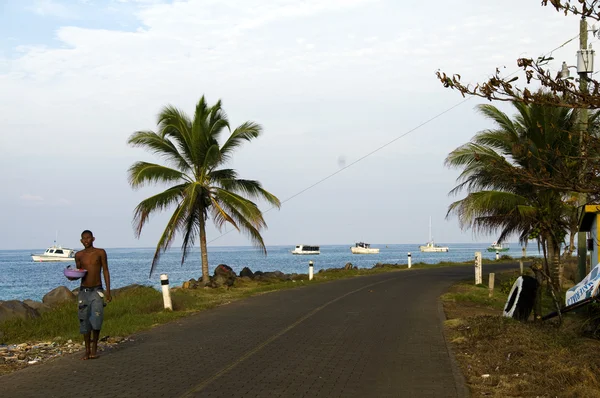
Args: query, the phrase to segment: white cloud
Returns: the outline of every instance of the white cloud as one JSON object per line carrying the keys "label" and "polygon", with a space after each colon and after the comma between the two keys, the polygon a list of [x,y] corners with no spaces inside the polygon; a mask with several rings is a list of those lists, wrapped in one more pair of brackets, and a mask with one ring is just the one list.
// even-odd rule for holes
{"label": "white cloud", "polygon": [[29,202],[43,202],[44,200],[44,198],[38,195],[34,195],[27,193],[24,194],[19,197],[24,201]]}
{"label": "white cloud", "polygon": [[27,7],[27,9],[39,15],[44,16],[51,16],[68,19],[77,17],[77,15],[74,11],[63,4],[52,0],[36,0],[32,6]]}

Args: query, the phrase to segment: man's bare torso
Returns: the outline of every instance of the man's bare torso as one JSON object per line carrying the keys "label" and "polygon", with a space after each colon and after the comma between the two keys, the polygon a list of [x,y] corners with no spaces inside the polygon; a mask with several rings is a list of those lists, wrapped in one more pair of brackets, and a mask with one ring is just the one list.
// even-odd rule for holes
{"label": "man's bare torso", "polygon": [[102,285],[101,275],[102,265],[102,259],[107,257],[104,249],[94,248],[93,247],[77,252],[76,255],[77,268],[82,268],[88,270],[82,281],[81,286],[86,287],[93,287]]}

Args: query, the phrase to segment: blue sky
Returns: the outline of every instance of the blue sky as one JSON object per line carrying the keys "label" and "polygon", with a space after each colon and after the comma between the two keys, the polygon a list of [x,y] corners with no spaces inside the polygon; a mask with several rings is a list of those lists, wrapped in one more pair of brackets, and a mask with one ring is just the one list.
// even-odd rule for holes
{"label": "blue sky", "polygon": [[[560,46],[578,33],[579,20],[539,6],[539,0],[455,1],[451,7],[443,0],[406,4],[390,0],[232,0],[228,1],[76,0],[0,0],[0,175],[0,249],[45,248],[59,229],[61,244],[78,247],[79,231],[91,228],[98,237],[98,244],[107,247],[153,247],[169,215],[155,216],[139,240],[134,237],[131,222],[134,205],[160,187],[134,191],[127,185],[126,170],[136,159],[155,160],[151,155],[125,145],[128,136],[136,130],[155,129],[155,116],[163,105],[171,104],[190,112],[203,93],[211,103],[221,98],[233,126],[250,119],[263,125],[265,133],[260,139],[242,148],[232,164],[243,177],[261,180],[266,188],[284,200],[401,136],[384,149],[287,202],[281,210],[267,212],[267,245],[322,244],[349,244],[359,240],[377,243],[422,243],[428,238],[428,219],[432,217],[434,240],[447,243],[495,240],[495,236],[473,236],[470,231],[461,231],[456,218],[445,218],[458,171],[443,167],[445,155],[490,125],[473,110],[480,100],[470,100],[404,136],[412,129],[463,101],[459,94],[442,88],[434,76],[436,70],[460,73],[465,81],[478,82],[488,77],[498,67],[509,73],[515,71],[518,56],[536,57]],[[212,227],[208,235],[215,245],[247,245],[249,240],[236,232],[222,236]],[[557,71],[562,61],[575,63],[576,40],[553,52]]]}

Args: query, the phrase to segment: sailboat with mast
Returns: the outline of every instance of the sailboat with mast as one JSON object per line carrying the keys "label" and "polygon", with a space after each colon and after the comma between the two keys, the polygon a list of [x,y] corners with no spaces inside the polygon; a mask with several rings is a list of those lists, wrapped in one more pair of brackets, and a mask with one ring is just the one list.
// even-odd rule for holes
{"label": "sailboat with mast", "polygon": [[429,240],[426,245],[423,245],[419,246],[420,251],[423,252],[448,252],[449,248],[445,246],[441,246],[435,245],[435,244],[432,237],[431,228],[431,216],[429,219]]}

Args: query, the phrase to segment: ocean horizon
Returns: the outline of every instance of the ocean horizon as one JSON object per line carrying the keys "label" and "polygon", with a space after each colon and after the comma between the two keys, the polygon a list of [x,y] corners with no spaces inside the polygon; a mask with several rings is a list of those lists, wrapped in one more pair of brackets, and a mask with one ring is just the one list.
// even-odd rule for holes
{"label": "ocean horizon", "polygon": [[[444,261],[461,262],[473,260],[476,252],[480,251],[485,259],[495,259],[495,253],[486,251],[489,244],[481,243],[436,243],[450,248],[448,253],[423,253],[419,251],[419,244],[372,244],[371,247],[380,249],[380,254],[360,255],[351,254],[349,245],[321,245],[321,255],[291,255],[294,245],[267,246],[267,256],[252,246],[208,246],[209,269],[211,274],[218,264],[227,264],[238,274],[244,267],[248,267],[253,271],[280,271],[286,273],[308,273],[308,260],[314,261],[314,271],[330,268],[340,268],[349,262],[360,268],[370,268],[377,263],[407,264],[408,255],[410,251],[413,263],[435,264]],[[181,264],[181,250],[175,246],[162,255],[151,277],[149,273],[155,248],[106,248],[112,289],[134,284],[146,285],[160,289],[160,275],[164,273],[168,275],[171,286],[180,286],[185,280],[201,278],[200,249],[195,247],[191,250],[184,264]],[[79,286],[79,281],[68,281],[63,274],[63,269],[74,262],[49,262],[37,263],[32,261],[31,254],[44,252],[45,248],[22,250],[0,250],[0,300],[22,300],[29,299],[40,301],[45,294],[58,286],[65,286],[72,290]],[[509,242],[510,250],[500,254],[520,258],[522,254],[521,245]],[[537,248],[527,247],[527,256],[540,256]]]}

